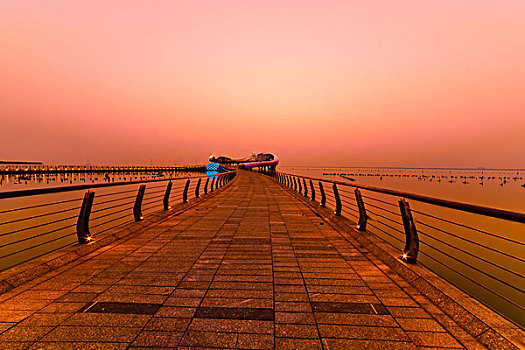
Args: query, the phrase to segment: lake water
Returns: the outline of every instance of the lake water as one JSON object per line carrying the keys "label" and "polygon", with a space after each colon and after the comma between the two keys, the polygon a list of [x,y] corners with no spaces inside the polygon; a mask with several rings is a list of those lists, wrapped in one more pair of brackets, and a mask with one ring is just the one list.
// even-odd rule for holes
{"label": "lake water", "polygon": [[[408,200],[415,219],[420,241],[418,261],[487,305],[521,326],[525,327],[525,245],[525,225],[463,212]],[[449,169],[344,168],[279,167],[281,172],[385,188],[517,212],[525,213],[525,170]],[[376,235],[402,252],[405,238],[398,205],[398,197],[361,190],[369,217],[367,232]],[[343,203],[343,215],[356,222],[358,217],[353,187],[339,186]],[[331,188],[324,185],[327,196],[327,206],[333,208],[334,202]],[[344,179],[341,174],[353,180]]]}

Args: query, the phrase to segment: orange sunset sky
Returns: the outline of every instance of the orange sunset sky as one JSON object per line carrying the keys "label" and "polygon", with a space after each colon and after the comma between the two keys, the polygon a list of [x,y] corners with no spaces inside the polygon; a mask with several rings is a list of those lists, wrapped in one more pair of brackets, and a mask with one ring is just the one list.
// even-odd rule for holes
{"label": "orange sunset sky", "polygon": [[28,160],[56,163],[90,164],[191,164],[204,162],[211,153],[239,157],[262,151],[277,153],[284,165],[525,168],[525,0],[356,1],[296,1],[288,0],[234,1],[86,1],[56,0],[44,1],[0,0],[0,160]]}

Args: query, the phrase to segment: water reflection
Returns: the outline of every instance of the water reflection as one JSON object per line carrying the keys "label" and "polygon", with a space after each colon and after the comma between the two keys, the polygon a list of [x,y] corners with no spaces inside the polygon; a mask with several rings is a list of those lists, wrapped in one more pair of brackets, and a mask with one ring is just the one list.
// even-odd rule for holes
{"label": "water reflection", "polygon": [[219,171],[213,170],[207,170],[206,172],[206,176],[207,174],[211,180],[212,179],[217,178],[218,172]]}

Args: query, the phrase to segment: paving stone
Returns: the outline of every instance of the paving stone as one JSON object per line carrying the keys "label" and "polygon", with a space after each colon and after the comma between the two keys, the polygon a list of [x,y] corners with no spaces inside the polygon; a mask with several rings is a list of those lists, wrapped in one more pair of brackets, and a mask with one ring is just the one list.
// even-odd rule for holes
{"label": "paving stone", "polygon": [[236,347],[242,349],[274,349],[274,339],[273,335],[259,334],[246,334],[242,333],[238,335]]}
{"label": "paving stone", "polygon": [[318,324],[330,324],[353,325],[371,326],[386,327],[396,327],[397,325],[396,320],[392,317],[388,315],[357,314],[337,313],[314,313]]}
{"label": "paving stone", "polygon": [[275,337],[275,349],[278,350],[322,350],[322,346],[319,339],[311,339],[289,338],[281,338]]}
{"label": "paving stone", "polygon": [[242,308],[250,308],[273,309],[273,300],[269,299],[258,299],[252,298],[248,299],[230,298],[205,298],[202,302],[201,307],[222,307],[233,308],[237,307]]}
{"label": "paving stone", "polygon": [[96,302],[92,303],[89,303],[78,312],[91,313],[100,313],[123,314],[135,314],[152,315],[156,313],[160,308],[162,304],[131,303],[112,302]]}
{"label": "paving stone", "polygon": [[347,339],[339,339],[323,338],[323,343],[327,349],[352,349],[359,350],[363,349],[370,350],[388,349],[395,350],[414,350],[419,349],[412,342],[396,341],[369,340]]}
{"label": "paving stone", "polygon": [[9,329],[1,334],[0,335],[0,342],[29,342],[36,341],[43,337],[46,334],[54,328],[52,327],[30,327],[14,326]]}
{"label": "paving stone", "polygon": [[149,319],[148,323],[145,325],[144,330],[166,331],[175,332],[181,332],[185,331],[189,324],[191,320],[190,318],[178,318],[158,317],[154,317]]}
{"label": "paving stone", "polygon": [[179,343],[181,339],[184,334],[183,332],[174,332],[152,331],[142,331],[136,338],[131,345],[137,347],[162,347],[171,348],[176,347]]}
{"label": "paving stone", "polygon": [[385,315],[389,314],[388,310],[381,304],[373,303],[348,303],[326,302],[312,302],[311,304],[314,312],[344,313],[380,315]]}
{"label": "paving stone", "polygon": [[124,325],[128,327],[143,327],[151,319],[151,315],[130,314],[108,313],[75,313],[61,323],[61,325],[82,326],[92,326],[115,327],[121,327]]}
{"label": "paving stone", "polygon": [[26,318],[32,314],[34,313],[30,311],[0,311],[0,322],[5,323],[18,322]]}
{"label": "paving stone", "polygon": [[155,315],[157,317],[172,317],[189,318],[193,317],[194,314],[196,310],[196,308],[190,307],[176,307],[164,306],[159,309]]}
{"label": "paving stone", "polygon": [[279,311],[298,312],[310,312],[312,311],[312,307],[310,303],[306,302],[276,302],[275,305],[275,311]]}
{"label": "paving stone", "polygon": [[278,337],[301,338],[319,338],[317,327],[314,325],[287,324],[286,324],[275,324],[275,336]]}
{"label": "paving stone", "polygon": [[80,327],[76,326],[59,326],[46,335],[41,341],[53,342],[72,341],[70,340],[86,342],[130,342],[140,333],[140,328],[124,327],[98,327],[84,326]]}
{"label": "paving stone", "polygon": [[403,319],[405,318],[396,318],[396,320],[403,329],[407,331],[422,331],[441,332],[445,332],[445,329],[436,321],[432,319],[417,319],[409,318]]}
{"label": "paving stone", "polygon": [[275,312],[275,323],[290,324],[315,324],[315,320],[312,313],[296,312]]}
{"label": "paving stone", "polygon": [[73,350],[81,349],[92,350],[106,350],[104,349],[113,350],[123,350],[128,348],[128,344],[126,343],[97,342],[39,342],[32,344],[29,349],[34,350]]}
{"label": "paving stone", "polygon": [[60,303],[56,302],[58,303],[52,303],[43,308],[44,309],[39,310],[40,313],[71,313],[79,311],[79,310],[85,306],[85,303]]}
{"label": "paving stone", "polygon": [[19,301],[13,300],[8,300],[0,305],[0,312],[5,311],[37,311],[41,309],[51,302],[48,300],[23,300]]}
{"label": "paving stone", "polygon": [[21,326],[28,327],[55,326],[58,325],[73,315],[72,313],[35,313],[26,318],[18,324]]}
{"label": "paving stone", "polygon": [[187,331],[184,336],[180,343],[181,346],[188,346],[193,347],[197,346],[204,347],[221,347],[234,348],[237,342],[238,335],[234,333],[207,332],[198,331]]}
{"label": "paving stone", "polygon": [[391,327],[375,327],[365,326],[335,325],[330,325],[320,324],[318,326],[321,337],[357,339],[374,340],[372,339],[381,340],[410,341],[404,331],[399,328]]}
{"label": "paving stone", "polygon": [[407,335],[413,340],[414,344],[420,346],[437,347],[441,347],[462,348],[461,344],[451,335],[447,333],[443,332],[417,332],[407,331]]}
{"label": "paving stone", "polygon": [[254,308],[237,308],[215,307],[200,307],[196,312],[194,317],[197,318],[229,319],[254,320],[261,320],[274,321],[274,309]]}

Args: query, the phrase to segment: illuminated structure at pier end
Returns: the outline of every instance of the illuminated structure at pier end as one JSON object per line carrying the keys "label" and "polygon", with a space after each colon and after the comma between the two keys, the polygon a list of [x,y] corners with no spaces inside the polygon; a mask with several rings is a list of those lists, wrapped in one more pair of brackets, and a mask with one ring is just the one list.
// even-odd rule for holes
{"label": "illuminated structure at pier end", "polygon": [[250,169],[256,167],[269,167],[273,169],[278,165],[279,161],[278,157],[270,153],[253,153],[250,157],[246,158],[234,159],[224,156],[210,156],[209,161],[212,162],[224,165],[232,165],[237,166],[241,169]]}

